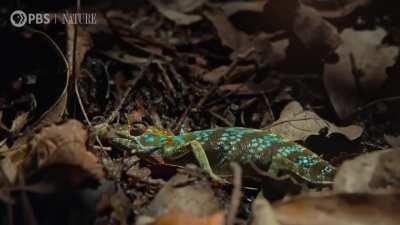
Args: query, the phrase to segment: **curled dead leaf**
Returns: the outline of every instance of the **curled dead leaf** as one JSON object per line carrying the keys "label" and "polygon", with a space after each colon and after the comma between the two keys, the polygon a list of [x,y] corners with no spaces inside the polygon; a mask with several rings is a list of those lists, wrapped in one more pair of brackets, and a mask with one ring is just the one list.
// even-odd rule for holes
{"label": "curled dead leaf", "polygon": [[329,134],[334,133],[338,133],[342,134],[352,141],[360,137],[363,132],[363,128],[356,125],[352,125],[344,127],[339,127],[325,120],[320,117],[314,112],[308,110],[304,110],[300,103],[295,101],[291,101],[281,112],[280,118],[276,121],[270,126],[269,130],[273,132],[281,135],[291,140],[303,140],[312,135],[318,135],[321,130],[327,128]]}
{"label": "curled dead leaf", "polygon": [[374,225],[378,224],[383,225],[397,225],[400,220],[400,215],[398,212],[400,209],[400,194],[346,194],[324,193],[324,194],[300,196],[291,200],[273,205],[275,214],[280,224],[285,225]]}
{"label": "curled dead leaf", "polygon": [[400,136],[394,136],[388,135],[384,135],[384,138],[387,143],[391,146],[397,148],[395,147],[400,147]]}
{"label": "curled dead leaf", "polygon": [[303,3],[317,9],[320,15],[326,18],[339,18],[347,16],[360,7],[364,7],[370,4],[372,0],[350,0],[340,1],[336,0],[330,1],[306,0],[304,0]]}
{"label": "curled dead leaf", "polygon": [[159,217],[154,221],[153,225],[185,225],[189,224],[194,225],[223,225],[224,223],[224,213],[220,212],[207,216],[201,217],[194,216],[190,214],[182,212],[180,212],[176,210],[173,210]]}
{"label": "curled dead leaf", "polygon": [[258,83],[251,81],[246,82],[244,83],[230,84],[226,84],[222,85],[218,88],[218,92],[230,92],[234,94],[235,95],[255,95],[262,94],[274,91],[279,87],[280,81],[281,80],[271,78],[267,78],[262,81]]}
{"label": "curled dead leaf", "polygon": [[252,204],[252,225],[279,225],[279,224],[276,218],[273,210],[271,205],[266,199],[262,198],[257,198]]}
{"label": "curled dead leaf", "polygon": [[224,11],[225,16],[229,17],[230,16],[236,13],[246,11],[256,12],[260,12],[260,14],[263,10],[264,5],[266,4],[267,0],[265,1],[229,1],[218,4],[215,5],[219,7]]}
{"label": "curled dead leaf", "polygon": [[153,0],[149,0],[150,3],[154,5],[159,12],[167,18],[175,22],[176,24],[181,25],[189,25],[199,21],[202,20],[202,16],[193,14],[188,14],[186,13],[192,11],[198,7],[199,7],[205,2],[204,0],[198,1],[187,1],[177,0],[169,1]]}
{"label": "curled dead leaf", "polygon": [[302,4],[297,0],[269,0],[264,7],[264,13],[272,19],[276,20],[279,25],[285,29],[293,32],[294,34],[306,48],[323,56],[325,56],[334,50],[340,45],[341,41],[340,37],[336,28],[327,21],[322,18],[317,11],[312,8]]}
{"label": "curled dead leaf", "polygon": [[393,149],[391,150],[378,151],[371,153],[365,154],[351,160],[345,161],[340,168],[335,178],[333,187],[335,191],[343,193],[367,193],[379,191],[398,190],[400,189],[400,149]]}
{"label": "curled dead leaf", "polygon": [[367,100],[375,96],[387,79],[386,69],[390,66],[394,65],[395,60],[399,53],[399,48],[392,46],[385,46],[381,44],[382,40],[386,35],[386,31],[381,28],[371,31],[356,31],[352,29],[345,29],[341,34],[343,44],[336,50],[340,60],[335,64],[325,64],[323,79],[324,79],[324,84],[332,104],[337,114],[342,120],[346,120],[356,112],[358,107]]}
{"label": "curled dead leaf", "polygon": [[46,110],[34,124],[34,127],[38,129],[49,124],[54,123],[59,121],[65,110],[67,102],[67,90],[69,82],[70,76],[70,72],[68,63],[65,57],[62,52],[61,48],[46,34],[40,31],[35,30],[31,29],[32,32],[39,35],[45,39],[49,42],[56,53],[57,57],[61,63],[60,67],[65,68],[65,72],[62,73],[64,82],[62,91],[61,91],[59,96],[55,102]]}
{"label": "curled dead leaf", "polygon": [[103,169],[96,156],[87,150],[86,146],[86,142],[88,138],[88,134],[81,123],[75,120],[69,120],[60,125],[52,125],[41,129],[39,133],[35,135],[30,144],[31,148],[30,157],[31,161],[27,162],[30,166],[33,162],[35,167],[42,171],[47,169],[50,170],[57,167],[62,168],[58,171],[63,171],[71,176],[62,178],[68,180],[76,180],[80,181],[79,176],[83,179],[90,179],[98,181],[105,176]]}
{"label": "curled dead leaf", "polygon": [[170,179],[166,185],[160,190],[148,207],[146,215],[149,215],[155,217],[159,216],[173,209],[196,216],[206,216],[218,212],[221,208],[221,202],[217,198],[211,187],[209,181],[203,180],[194,183],[187,181],[191,180],[190,176],[183,174],[178,174]]}
{"label": "curled dead leaf", "polygon": [[215,9],[211,9],[204,12],[204,14],[208,20],[212,22],[217,31],[219,37],[223,45],[231,48],[233,52],[230,57],[233,59],[239,56],[244,55],[250,51],[253,51],[246,58],[247,60],[251,60],[255,62],[262,67],[268,65],[273,65],[283,59],[279,55],[275,53],[268,36],[264,33],[261,33],[253,37],[240,30],[236,29],[232,23],[227,19],[222,10]]}

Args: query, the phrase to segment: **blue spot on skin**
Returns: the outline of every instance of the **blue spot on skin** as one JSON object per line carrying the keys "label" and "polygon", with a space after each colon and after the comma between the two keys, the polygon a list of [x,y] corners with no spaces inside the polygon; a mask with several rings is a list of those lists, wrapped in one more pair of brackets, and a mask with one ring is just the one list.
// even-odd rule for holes
{"label": "blue spot on skin", "polygon": [[299,158],[298,156],[298,160],[297,163],[304,167],[309,168],[313,166],[318,163],[318,159],[315,159],[310,157],[304,156],[300,156]]}
{"label": "blue spot on skin", "polygon": [[184,144],[185,143],[185,139],[181,136],[176,136],[175,139],[176,142],[180,144]]}
{"label": "blue spot on skin", "polygon": [[304,148],[303,147],[298,145],[293,145],[295,146],[285,146],[280,148],[279,150],[280,154],[281,154],[285,157],[287,157],[292,154],[302,152],[304,151]]}
{"label": "blue spot on skin", "polygon": [[323,167],[325,168],[321,171],[324,176],[329,175],[333,172],[333,168],[329,166],[325,166],[327,167]]}
{"label": "blue spot on skin", "polygon": [[146,134],[144,137],[146,142],[148,143],[153,142],[155,141],[155,137],[154,136],[150,134]]}
{"label": "blue spot on skin", "polygon": [[160,143],[163,144],[166,140],[168,138],[164,137],[160,137]]}

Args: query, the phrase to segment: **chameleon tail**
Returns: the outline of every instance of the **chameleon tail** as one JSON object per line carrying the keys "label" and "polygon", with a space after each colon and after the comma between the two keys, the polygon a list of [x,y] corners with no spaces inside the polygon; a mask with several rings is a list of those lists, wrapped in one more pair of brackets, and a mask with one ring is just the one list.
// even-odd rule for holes
{"label": "chameleon tail", "polygon": [[334,176],[336,172],[336,168],[326,161],[308,149],[300,145],[294,143],[290,143],[290,144],[279,147],[272,158],[272,167],[280,167],[274,170],[278,169],[290,171],[294,173],[298,176],[312,183],[328,184],[332,183]]}

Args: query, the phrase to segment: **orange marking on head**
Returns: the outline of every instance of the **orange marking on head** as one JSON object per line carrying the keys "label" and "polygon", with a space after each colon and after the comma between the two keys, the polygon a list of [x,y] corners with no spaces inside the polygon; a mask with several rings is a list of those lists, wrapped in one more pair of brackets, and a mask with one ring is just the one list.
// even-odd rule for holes
{"label": "orange marking on head", "polygon": [[166,140],[165,144],[172,145],[170,144],[174,144],[174,143],[171,139],[167,139],[169,140]]}
{"label": "orange marking on head", "polygon": [[148,127],[146,131],[148,133],[150,133],[154,135],[161,136],[173,136],[173,133],[167,130],[162,129],[153,127]]}

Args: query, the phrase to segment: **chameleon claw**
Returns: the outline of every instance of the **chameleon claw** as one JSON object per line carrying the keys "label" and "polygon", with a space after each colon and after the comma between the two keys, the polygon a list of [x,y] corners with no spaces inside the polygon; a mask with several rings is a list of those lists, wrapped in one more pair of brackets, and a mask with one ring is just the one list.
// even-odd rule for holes
{"label": "chameleon claw", "polygon": [[228,181],[213,173],[209,173],[210,178],[214,181],[219,184],[224,185],[230,184],[230,182],[228,182]]}

